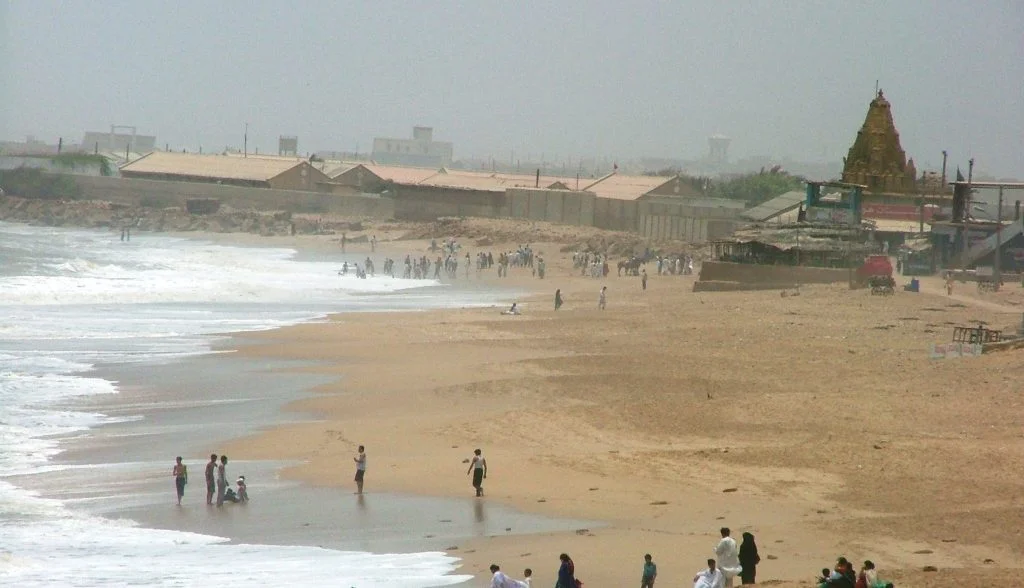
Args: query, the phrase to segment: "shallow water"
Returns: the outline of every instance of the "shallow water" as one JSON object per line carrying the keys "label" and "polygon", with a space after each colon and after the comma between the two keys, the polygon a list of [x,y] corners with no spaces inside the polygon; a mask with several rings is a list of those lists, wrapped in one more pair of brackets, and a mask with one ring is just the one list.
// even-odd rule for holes
{"label": "shallow water", "polygon": [[[146,397],[145,387],[128,395],[111,376],[94,368],[146,370],[145,378],[194,378],[196,390],[221,377],[257,378],[217,371],[216,367],[168,376],[167,367],[187,357],[208,354],[221,333],[265,329],[318,319],[332,312],[472,305],[489,302],[481,292],[459,292],[430,281],[337,276],[338,260],[296,261],[294,251],[277,248],[240,248],[162,236],[137,235],[127,244],[108,232],[34,227],[0,223],[0,473],[0,584],[25,586],[188,585],[244,582],[249,585],[437,586],[460,582],[456,560],[439,552],[388,554],[302,546],[239,544],[261,539],[256,508],[172,525],[197,532],[144,528],[134,521],[168,503],[167,449],[192,443],[196,446],[245,432],[256,423],[273,424],[282,398],[212,394],[204,399]],[[326,495],[318,503],[340,517],[373,511],[383,527],[390,517],[410,517],[419,510],[404,498],[367,497],[362,511],[357,503],[332,503]],[[262,485],[258,499],[283,505],[289,501],[271,499],[300,491],[273,477],[274,464],[251,464]],[[269,543],[299,543],[305,533],[279,532]],[[194,507],[177,511],[171,504],[167,517],[187,516]],[[307,383],[298,378],[289,384],[293,395]],[[222,423],[215,429],[199,425],[212,420]],[[358,545],[358,538],[331,545]]]}

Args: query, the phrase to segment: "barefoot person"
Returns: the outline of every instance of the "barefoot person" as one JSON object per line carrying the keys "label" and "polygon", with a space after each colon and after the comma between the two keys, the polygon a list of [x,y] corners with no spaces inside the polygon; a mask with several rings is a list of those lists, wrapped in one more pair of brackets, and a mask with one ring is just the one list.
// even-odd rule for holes
{"label": "barefoot person", "polygon": [[362,494],[367,462],[366,461],[365,447],[361,445],[358,448],[358,452],[357,456],[353,458],[356,465],[355,480],[357,487],[357,494]]}
{"label": "barefoot person", "polygon": [[220,455],[220,463],[217,467],[216,489],[217,493],[217,499],[216,504],[218,507],[223,506],[227,485],[226,466],[228,459],[226,455]]}
{"label": "barefoot person", "polygon": [[476,491],[476,496],[479,497],[483,496],[482,481],[486,478],[487,472],[487,466],[485,458],[482,457],[482,453],[480,449],[474,449],[474,456],[471,461],[467,474],[473,473],[472,484]]}
{"label": "barefoot person", "polygon": [[187,467],[182,462],[182,456],[176,457],[176,462],[172,470],[172,474],[175,479],[175,482],[177,494],[177,503],[180,507],[184,494],[185,487],[187,483]]}
{"label": "barefoot person", "polygon": [[205,476],[207,488],[207,496],[206,501],[207,505],[212,505],[214,496],[216,491],[215,478],[215,472],[217,465],[217,460],[218,456],[215,454],[211,454],[210,459],[205,468]]}

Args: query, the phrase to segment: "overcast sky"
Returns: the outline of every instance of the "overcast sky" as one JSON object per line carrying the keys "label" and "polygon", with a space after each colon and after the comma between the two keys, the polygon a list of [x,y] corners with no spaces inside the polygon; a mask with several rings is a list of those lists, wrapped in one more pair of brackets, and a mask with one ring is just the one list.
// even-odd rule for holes
{"label": "overcast sky", "polygon": [[765,154],[811,161],[840,161],[860,128],[877,79],[891,103],[904,148],[923,167],[938,168],[945,148],[954,167],[975,156],[980,170],[1003,176],[1024,176],[1024,3],[1018,0],[845,2],[709,2],[605,0],[431,2],[246,0],[100,1],[0,0],[0,138],[80,141],[84,130],[106,130],[112,124],[132,125],[176,149],[214,151],[241,145],[245,121],[249,122],[250,146],[273,152],[279,134],[298,134],[302,152],[326,149],[368,151],[374,136],[407,137],[415,124],[435,127],[435,139],[453,141],[457,157],[534,158],[560,162],[571,156],[696,158],[706,154],[709,134],[732,136],[731,158]]}

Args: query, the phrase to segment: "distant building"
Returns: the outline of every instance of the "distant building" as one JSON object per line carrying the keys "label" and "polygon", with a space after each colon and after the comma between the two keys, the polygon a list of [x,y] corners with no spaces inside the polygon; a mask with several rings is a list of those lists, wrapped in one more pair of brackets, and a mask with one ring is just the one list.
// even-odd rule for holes
{"label": "distant building", "polygon": [[431,127],[418,127],[413,128],[413,139],[375,138],[373,144],[372,159],[375,163],[385,165],[400,165],[439,168],[448,166],[452,163],[453,151],[452,143],[433,141]]}
{"label": "distant building", "polygon": [[[145,153],[155,150],[156,136],[138,135],[134,126],[124,126],[112,125],[110,132],[86,132],[81,145],[82,150],[88,152],[107,152],[111,151],[122,152],[129,150],[136,153]],[[118,133],[117,130],[130,130],[130,133]]]}
{"label": "distant building", "polygon": [[298,156],[298,136],[279,136],[279,150],[278,154],[281,156]]}
{"label": "distant building", "polygon": [[880,89],[871,103],[863,125],[860,130],[844,161],[842,181],[867,186],[869,191],[877,193],[917,193],[916,169],[912,158],[908,160],[900,144],[899,134],[895,127],[889,102],[885,98]]}
{"label": "distant building", "polygon": [[123,177],[171,181],[182,181],[289,190],[316,191],[325,188],[329,178],[322,172],[311,165],[308,161],[282,158],[244,157],[217,155],[184,154],[155,151],[121,167],[120,172]]}
{"label": "distant building", "polygon": [[722,135],[713,135],[708,138],[709,150],[708,158],[709,162],[716,164],[724,164],[728,163],[728,150],[731,140],[730,138]]}

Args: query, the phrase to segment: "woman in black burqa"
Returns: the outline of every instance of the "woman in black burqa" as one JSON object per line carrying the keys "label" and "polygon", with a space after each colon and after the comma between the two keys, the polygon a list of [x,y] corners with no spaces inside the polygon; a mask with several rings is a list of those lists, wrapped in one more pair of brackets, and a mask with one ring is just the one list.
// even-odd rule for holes
{"label": "woman in black burqa", "polygon": [[754,536],[748,532],[742,533],[742,542],[739,549],[739,560],[742,567],[741,575],[741,584],[755,584],[756,567],[760,560]]}

